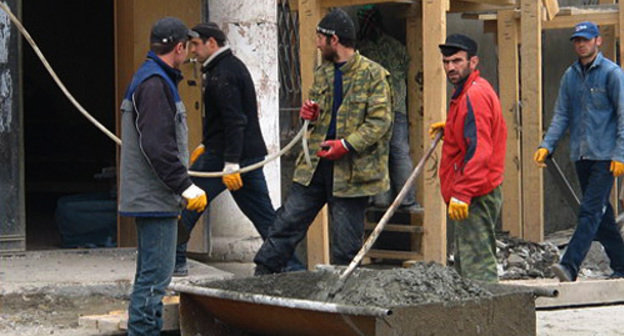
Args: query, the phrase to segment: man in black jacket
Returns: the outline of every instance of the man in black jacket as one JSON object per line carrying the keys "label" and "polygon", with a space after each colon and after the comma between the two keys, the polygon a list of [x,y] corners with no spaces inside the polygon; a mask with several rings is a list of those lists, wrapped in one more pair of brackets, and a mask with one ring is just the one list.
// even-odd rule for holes
{"label": "man in black jacket", "polygon": [[[202,143],[191,154],[191,170],[200,171],[222,171],[229,174],[219,178],[193,178],[194,182],[206,192],[210,202],[227,187],[241,211],[250,219],[263,239],[267,238],[269,227],[275,219],[275,212],[269,194],[262,168],[244,174],[232,173],[240,168],[261,161],[267,154],[258,119],[256,95],[253,80],[248,70],[241,60],[236,57],[225,43],[226,36],[215,23],[210,22],[197,25],[192,30],[200,35],[191,39],[191,51],[199,62],[204,62],[202,67],[204,108],[203,135]],[[174,276],[185,276],[188,272],[186,265],[186,242],[177,245]],[[193,211],[183,211],[180,223],[186,231],[190,232],[201,214]],[[304,269],[299,261],[294,257],[288,265],[289,270]]]}

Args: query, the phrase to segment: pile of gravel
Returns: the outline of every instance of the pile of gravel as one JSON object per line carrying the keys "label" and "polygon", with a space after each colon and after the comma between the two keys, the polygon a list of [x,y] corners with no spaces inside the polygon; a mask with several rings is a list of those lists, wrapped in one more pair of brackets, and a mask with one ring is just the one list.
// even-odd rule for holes
{"label": "pile of gravel", "polygon": [[510,237],[497,237],[497,259],[499,270],[499,276],[501,280],[518,279],[545,278],[551,278],[555,276],[550,269],[550,266],[559,261],[559,251],[556,245],[550,242],[536,243],[525,241],[521,239]]}
{"label": "pile of gravel", "polygon": [[258,277],[211,282],[202,286],[246,293],[267,295],[299,299],[304,299],[361,306],[394,307],[440,302],[453,302],[479,298],[492,297],[491,293],[476,283],[460,277],[453,269],[434,263],[417,263],[409,268],[399,268],[383,270],[365,269],[359,268],[354,271],[333,298],[328,298],[328,293],[336,288],[339,272],[323,270],[311,272],[300,272],[276,274]]}

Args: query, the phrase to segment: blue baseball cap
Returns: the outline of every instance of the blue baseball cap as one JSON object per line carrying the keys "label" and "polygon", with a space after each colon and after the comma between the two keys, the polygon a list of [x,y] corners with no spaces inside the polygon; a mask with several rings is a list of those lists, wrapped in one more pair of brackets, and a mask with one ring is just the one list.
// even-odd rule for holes
{"label": "blue baseball cap", "polygon": [[581,37],[589,40],[596,37],[600,35],[599,29],[595,23],[587,21],[579,23],[574,27],[574,32],[570,38],[571,40],[577,37]]}

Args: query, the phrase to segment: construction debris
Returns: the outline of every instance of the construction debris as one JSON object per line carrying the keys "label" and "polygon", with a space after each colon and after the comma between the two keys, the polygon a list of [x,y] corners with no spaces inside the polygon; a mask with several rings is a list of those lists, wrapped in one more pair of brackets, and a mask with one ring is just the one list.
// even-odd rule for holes
{"label": "construction debris", "polygon": [[496,242],[497,248],[497,258],[499,270],[499,276],[501,280],[544,278],[552,278],[555,276],[548,267],[559,261],[559,251],[556,245],[550,242],[536,243],[525,241],[521,239],[512,237],[498,237]]}

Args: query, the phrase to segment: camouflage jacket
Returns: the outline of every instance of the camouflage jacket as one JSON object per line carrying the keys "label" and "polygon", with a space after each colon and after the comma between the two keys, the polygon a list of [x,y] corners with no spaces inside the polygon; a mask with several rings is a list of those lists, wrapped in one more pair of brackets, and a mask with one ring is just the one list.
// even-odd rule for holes
{"label": "camouflage jacket", "polygon": [[[336,138],[346,140],[354,149],[338,160],[334,161],[333,195],[337,197],[356,197],[373,195],[386,191],[389,187],[388,163],[389,143],[393,119],[391,108],[391,89],[388,81],[389,73],[381,66],[357,53],[341,68],[343,75],[343,101],[336,115]],[[309,146],[312,168],[306,163],[302,153],[298,156],[293,181],[308,186],[320,160],[315,154],[320,148],[320,143],[325,140],[330,123],[333,98],[334,63],[325,62],[315,70],[314,83],[309,92],[309,99],[316,101],[320,106],[320,116],[310,127]]]}
{"label": "camouflage jacket", "polygon": [[391,78],[391,83],[393,90],[393,108],[395,112],[407,113],[406,100],[406,96],[407,92],[406,81],[409,62],[409,57],[406,47],[396,39],[384,33],[375,41],[367,39],[358,42],[358,50],[364,56],[378,63],[390,72]]}

